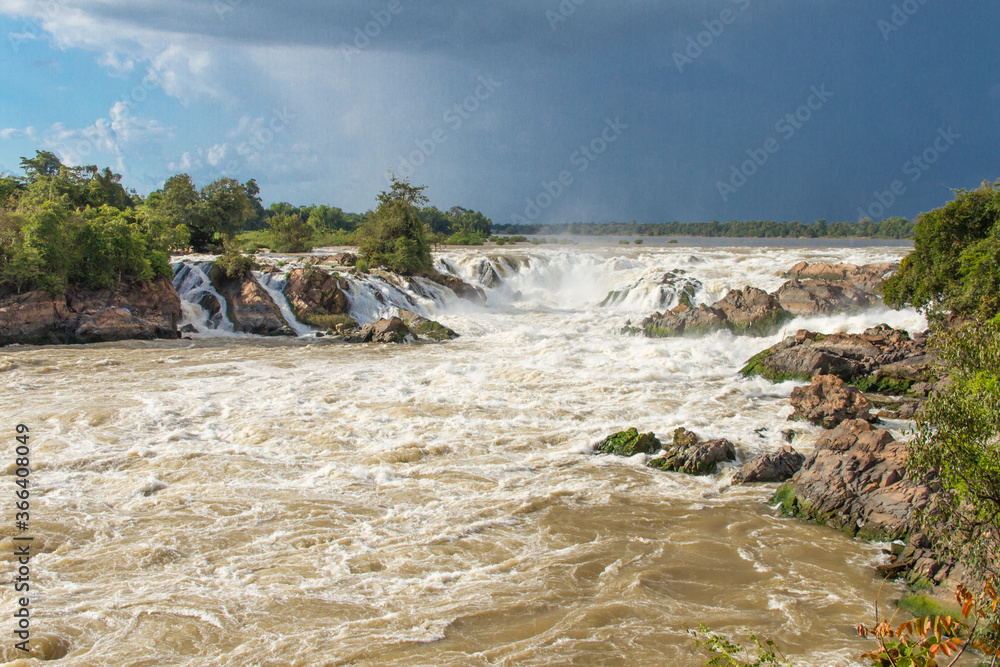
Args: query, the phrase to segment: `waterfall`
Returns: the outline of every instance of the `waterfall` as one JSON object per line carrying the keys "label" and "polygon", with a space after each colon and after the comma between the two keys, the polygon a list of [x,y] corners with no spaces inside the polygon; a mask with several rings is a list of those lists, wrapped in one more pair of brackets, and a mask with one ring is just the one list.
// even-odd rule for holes
{"label": "waterfall", "polygon": [[316,331],[311,327],[298,321],[294,314],[288,301],[284,294],[286,283],[287,274],[278,272],[266,273],[254,271],[253,274],[259,284],[263,287],[277,307],[286,321],[297,336],[313,335]]}

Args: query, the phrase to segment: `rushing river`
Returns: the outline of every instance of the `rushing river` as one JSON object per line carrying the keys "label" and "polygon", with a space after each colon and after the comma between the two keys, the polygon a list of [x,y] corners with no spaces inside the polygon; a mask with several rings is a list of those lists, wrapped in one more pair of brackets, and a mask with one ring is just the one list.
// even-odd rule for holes
{"label": "rushing river", "polygon": [[[703,285],[695,300],[708,303],[747,283],[773,291],[784,281],[775,274],[798,261],[896,261],[908,248],[606,247],[455,250],[441,254],[447,268],[475,283],[488,255],[500,276],[485,305],[411,297],[424,311],[462,335],[441,345],[360,346],[307,337],[283,341],[217,333],[188,340],[0,350],[1,423],[10,436],[18,421],[31,426],[33,470],[32,640],[62,665],[302,665],[701,665],[705,659],[685,630],[700,623],[740,639],[751,631],[777,641],[799,666],[853,665],[872,645],[855,636],[855,624],[869,621],[881,583],[871,570],[885,546],[858,542],[828,528],[782,517],[767,503],[775,485],[730,487],[733,467],[707,479],[659,472],[634,459],[593,455],[591,446],[611,432],[633,425],[666,438],[678,426],[738,443],[741,462],[782,445],[792,386],[739,378],[736,372],[748,357],[779,340],[715,335],[700,339],[651,340],[617,333],[624,324],[672,305],[658,278],[680,268]],[[926,323],[915,312],[878,309],[859,314],[793,321],[785,330],[858,331],[881,322],[921,331]],[[13,661],[13,588],[4,574],[0,658]],[[810,451],[820,429],[795,423],[798,450]],[[12,517],[3,524],[2,558],[13,562]],[[393,305],[356,297],[359,317]],[[12,453],[4,463],[4,495],[13,496]],[[626,289],[610,306],[600,307],[610,291]],[[884,586],[883,601],[899,595],[897,585]]]}

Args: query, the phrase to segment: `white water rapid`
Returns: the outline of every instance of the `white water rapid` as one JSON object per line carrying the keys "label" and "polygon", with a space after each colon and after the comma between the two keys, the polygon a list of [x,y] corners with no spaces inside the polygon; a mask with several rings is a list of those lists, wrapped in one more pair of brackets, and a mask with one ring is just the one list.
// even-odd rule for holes
{"label": "white water rapid", "polygon": [[[883,546],[856,541],[832,529],[782,517],[767,504],[775,485],[730,486],[733,467],[706,478],[659,472],[634,459],[593,455],[593,444],[630,425],[666,438],[678,426],[738,443],[741,462],[784,445],[782,430],[796,429],[795,448],[809,453],[820,429],[787,421],[792,383],[776,385],[736,374],[747,358],[778,341],[718,333],[699,339],[649,339],[619,334],[624,324],[675,304],[677,287],[662,280],[668,270],[693,287],[695,302],[713,303],[730,289],[752,284],[772,292],[784,281],[776,274],[798,261],[897,262],[907,247],[813,248],[550,246],[453,250],[437,255],[439,268],[485,290],[486,304],[476,305],[431,282],[378,275],[350,279],[351,314],[363,323],[405,307],[439,321],[462,335],[442,345],[350,345],[308,335],[283,340],[232,334],[224,302],[213,317],[205,266],[190,259],[176,275],[193,340],[0,349],[1,418],[11,440],[15,423],[29,424],[32,436],[32,627],[40,655],[72,666],[387,665],[701,665],[706,660],[684,629],[701,623],[740,640],[749,632],[776,640],[797,666],[853,666],[872,645],[855,637],[854,625],[868,621],[881,583],[872,571]],[[926,326],[918,313],[878,308],[861,313],[794,320],[784,330],[857,331],[884,322],[916,332]],[[0,662],[18,659],[10,633],[15,605],[9,574],[0,608]],[[2,558],[14,559],[9,520],[0,540]],[[282,276],[260,276],[278,302]],[[881,591],[885,605],[901,589],[888,583]],[[9,455],[3,473],[13,481],[14,459]]]}

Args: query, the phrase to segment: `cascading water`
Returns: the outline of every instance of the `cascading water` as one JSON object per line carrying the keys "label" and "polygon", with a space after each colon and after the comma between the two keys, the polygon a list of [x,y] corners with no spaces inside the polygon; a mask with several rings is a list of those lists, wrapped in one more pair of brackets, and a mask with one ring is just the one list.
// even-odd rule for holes
{"label": "cascading water", "polygon": [[[629,248],[452,249],[438,254],[438,268],[486,291],[486,306],[458,298],[436,282],[385,275],[344,276],[353,314],[370,319],[406,307],[444,323],[462,336],[441,346],[341,345],[246,336],[226,340],[134,341],[102,345],[3,348],[0,363],[7,394],[0,403],[0,420],[32,425],[34,564],[42,591],[31,619],[40,644],[64,665],[408,665],[702,664],[705,660],[683,628],[699,621],[727,636],[772,638],[802,667],[853,667],[870,646],[848,630],[867,617],[883,583],[870,573],[884,547],[781,515],[767,504],[776,486],[731,485],[732,466],[713,476],[697,477],[652,470],[643,459],[594,455],[593,444],[630,425],[666,438],[679,426],[736,443],[741,461],[783,447],[793,382],[776,384],[738,374],[746,359],[782,339],[741,337],[724,330],[701,338],[651,339],[614,333],[624,321],[670,305],[666,272],[699,281],[694,300],[710,304],[732,288],[754,285],[773,292],[784,280],[778,273],[800,260],[863,263],[898,260],[906,249],[878,247],[857,249]],[[917,312],[876,310],[795,320],[789,329],[861,331],[882,321],[914,332],[927,324]],[[178,267],[175,283],[189,300],[216,298],[199,257]],[[798,421],[794,448],[809,455],[821,428]],[[0,662],[23,658],[9,641],[0,646]],[[886,582],[882,601],[900,594],[900,586]],[[16,603],[7,595],[0,611],[10,615]],[[0,540],[8,556],[14,545],[9,534]],[[625,295],[599,306],[615,290]]]}
{"label": "cascading water", "polygon": [[234,334],[234,326],[228,317],[228,303],[224,296],[217,291],[209,277],[212,261],[182,261],[173,264],[174,273],[173,285],[181,299],[183,318],[180,324],[182,328],[190,324],[198,333],[211,332]]}

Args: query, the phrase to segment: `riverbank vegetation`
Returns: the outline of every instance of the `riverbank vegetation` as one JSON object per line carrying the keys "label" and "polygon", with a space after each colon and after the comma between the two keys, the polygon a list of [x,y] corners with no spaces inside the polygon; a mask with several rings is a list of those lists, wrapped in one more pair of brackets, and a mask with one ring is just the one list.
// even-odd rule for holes
{"label": "riverbank vegetation", "polygon": [[825,220],[818,220],[813,223],[762,221],[701,222],[631,223],[577,223],[546,225],[509,225],[501,230],[506,234],[531,235],[541,234],[581,236],[634,236],[657,237],[670,236],[745,238],[847,238],[908,239],[913,237],[915,224],[899,216],[876,222],[866,218],[856,222],[845,222],[829,223]]}

